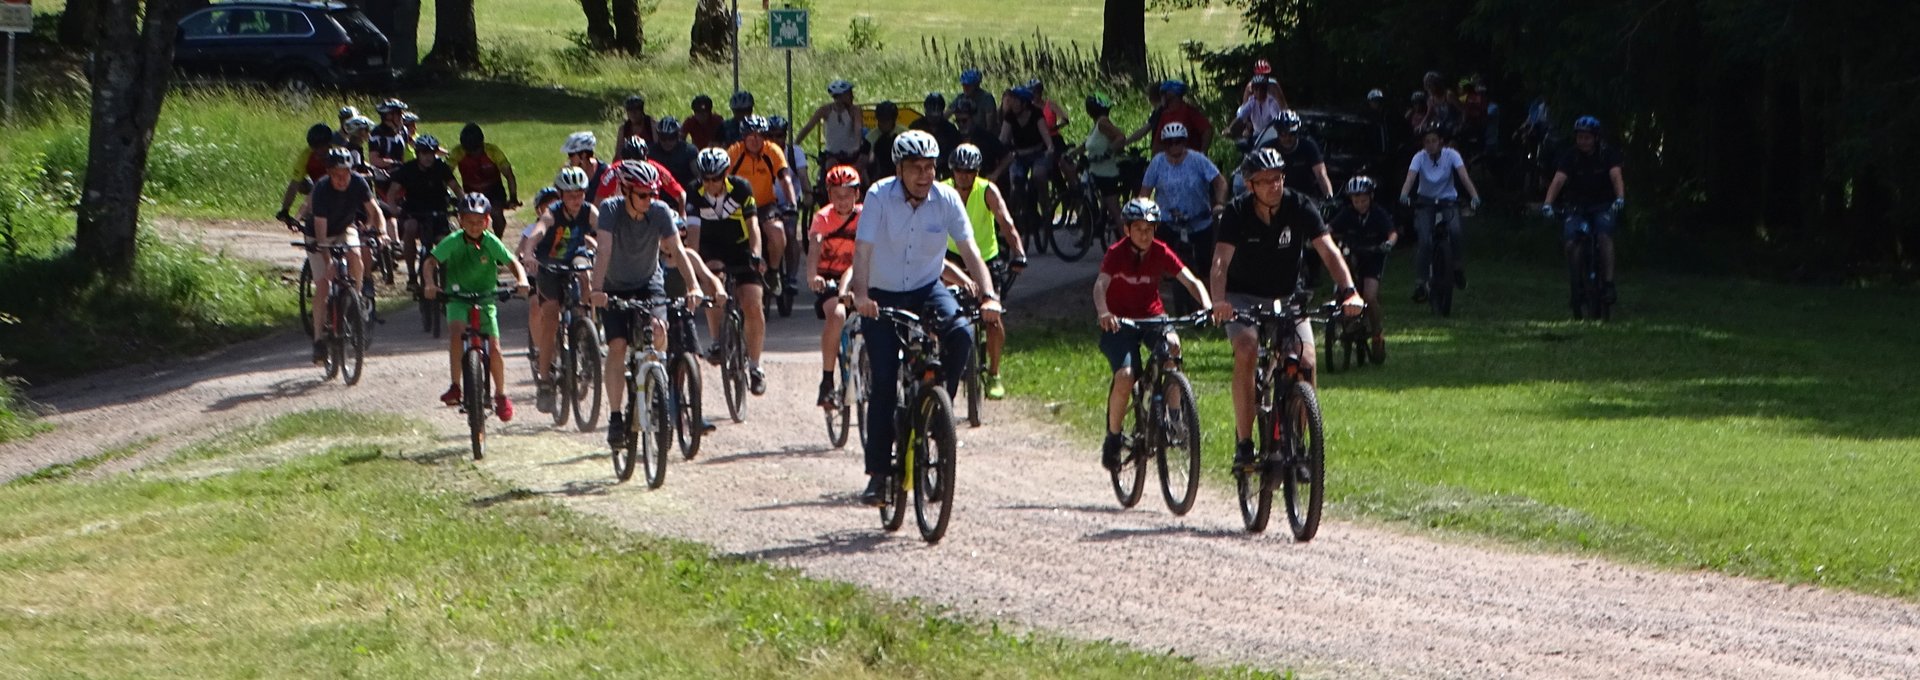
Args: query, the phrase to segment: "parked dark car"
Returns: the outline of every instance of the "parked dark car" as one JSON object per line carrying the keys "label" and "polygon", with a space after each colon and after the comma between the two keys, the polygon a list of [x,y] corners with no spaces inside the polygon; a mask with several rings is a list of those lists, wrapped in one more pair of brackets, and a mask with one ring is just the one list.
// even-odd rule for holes
{"label": "parked dark car", "polygon": [[1405,177],[1405,161],[1399,163],[1400,172],[1393,172],[1394,164],[1389,157],[1390,151],[1387,130],[1363,117],[1345,113],[1315,110],[1300,111],[1305,134],[1316,141],[1321,148],[1329,177],[1336,192],[1341,191],[1348,179],[1357,174],[1367,174],[1383,185],[1389,185],[1397,189],[1399,181]]}
{"label": "parked dark car", "polygon": [[194,76],[257,80],[296,91],[321,87],[378,89],[392,82],[389,40],[357,9],[338,3],[230,2],[212,5],[187,15],[180,21],[174,64],[183,73]]}

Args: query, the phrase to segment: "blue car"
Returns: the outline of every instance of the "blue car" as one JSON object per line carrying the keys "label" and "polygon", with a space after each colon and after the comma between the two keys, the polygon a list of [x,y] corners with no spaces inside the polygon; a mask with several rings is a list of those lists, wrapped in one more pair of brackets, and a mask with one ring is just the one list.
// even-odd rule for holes
{"label": "blue car", "polygon": [[253,80],[296,91],[318,88],[375,89],[389,86],[394,79],[388,38],[356,8],[337,3],[230,2],[212,5],[189,14],[179,24],[174,66],[189,77]]}

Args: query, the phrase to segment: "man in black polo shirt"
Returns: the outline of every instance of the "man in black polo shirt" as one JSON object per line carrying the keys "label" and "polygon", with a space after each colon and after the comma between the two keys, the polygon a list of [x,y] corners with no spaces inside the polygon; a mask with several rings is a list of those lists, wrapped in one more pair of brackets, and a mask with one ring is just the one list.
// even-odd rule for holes
{"label": "man in black polo shirt", "polygon": [[[1577,268],[1576,236],[1582,229],[1591,231],[1599,248],[1603,294],[1609,304],[1615,301],[1615,253],[1612,237],[1618,212],[1624,207],[1624,181],[1622,173],[1622,157],[1618,150],[1599,143],[1600,121],[1592,116],[1583,116],[1575,121],[1575,146],[1561,155],[1557,161],[1557,169],[1545,195],[1543,213],[1552,218],[1556,199],[1564,199],[1563,239],[1571,273]],[[1581,283],[1576,279],[1572,284],[1576,314]]]}
{"label": "man in black polo shirt", "polygon": [[[1258,149],[1248,156],[1243,170],[1247,175],[1248,191],[1230,201],[1218,221],[1210,287],[1215,322],[1224,324],[1234,351],[1232,387],[1236,433],[1235,466],[1246,467],[1257,461],[1251,439],[1254,403],[1254,374],[1258,350],[1257,330],[1253,325],[1232,322],[1236,308],[1257,306],[1290,298],[1303,288],[1300,273],[1309,243],[1337,284],[1334,299],[1342,302],[1344,314],[1357,317],[1366,307],[1355,289],[1353,279],[1318,212],[1299,194],[1285,188],[1284,159],[1274,149]],[[1303,317],[1293,329],[1300,345],[1300,359],[1310,383],[1313,379],[1314,356],[1310,324]]]}

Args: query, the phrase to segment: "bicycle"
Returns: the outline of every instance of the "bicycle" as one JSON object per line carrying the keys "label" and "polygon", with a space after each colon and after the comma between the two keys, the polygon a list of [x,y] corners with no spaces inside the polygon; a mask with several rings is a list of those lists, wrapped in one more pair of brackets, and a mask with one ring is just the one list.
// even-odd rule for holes
{"label": "bicycle", "polygon": [[907,494],[912,493],[917,525],[924,542],[938,544],[949,527],[954,492],[957,445],[950,398],[943,385],[938,336],[919,315],[895,308],[879,307],[878,317],[893,322],[893,330],[901,340],[903,366],[899,374],[899,400],[895,408],[896,440],[889,461],[889,473],[885,481],[887,488],[879,511],[884,531],[897,531],[904,522]]}
{"label": "bicycle", "polygon": [[1455,274],[1451,249],[1451,223],[1457,219],[1457,201],[1453,199],[1442,199],[1438,200],[1419,198],[1414,201],[1415,211],[1427,211],[1431,213],[1431,228],[1427,231],[1433,243],[1426,245],[1430,254],[1425,278],[1428,284],[1428,302],[1432,311],[1441,317],[1449,317],[1452,311]]}
{"label": "bicycle", "polygon": [[[677,444],[685,460],[693,460],[697,455],[707,428],[702,414],[702,379],[699,367],[694,312],[686,306],[686,298],[677,298],[668,309],[668,372],[670,384],[670,395],[674,405],[672,423]],[[703,307],[712,306],[712,300],[703,300]]]}
{"label": "bicycle", "polygon": [[[368,341],[365,311],[359,293],[351,283],[350,270],[347,259],[357,246],[337,245],[322,246],[298,241],[291,244],[309,253],[327,252],[333,276],[329,284],[329,300],[325,328],[310,332],[310,336],[327,344],[323,367],[323,382],[340,375],[347,386],[357,385],[361,377]],[[310,264],[303,267],[301,279],[301,308],[303,315],[310,319],[310,294],[312,274]]]}
{"label": "bicycle", "polygon": [[[407,276],[408,286],[420,312],[423,330],[436,338],[440,337],[445,321],[443,302],[436,299],[429,299],[423,294],[422,263],[431,256],[432,248],[443,238],[452,232],[447,210],[438,210],[419,213],[407,213],[404,219],[413,220],[420,233],[415,243],[415,258],[407,264]],[[436,272],[436,284],[444,289],[444,272]]]}
{"label": "bicycle", "polygon": [[[985,394],[984,377],[991,371],[986,328],[978,298],[961,288],[949,286],[949,290],[954,296],[962,311],[969,319],[974,329],[974,347],[962,381],[967,409],[965,419],[971,428],[981,427],[983,413],[982,400]],[[1005,265],[990,265],[996,282],[996,291],[1004,290],[1001,284],[1009,285],[1018,276]],[[1002,319],[1007,315],[1003,310]],[[1001,293],[1003,300],[1006,293]]]}
{"label": "bicycle", "polygon": [[462,334],[462,389],[461,410],[467,417],[473,461],[483,460],[485,453],[485,429],[487,417],[492,411],[492,404],[488,397],[495,377],[492,373],[489,340],[483,329],[481,313],[482,303],[490,299],[505,302],[513,297],[513,288],[509,287],[490,293],[475,293],[443,291],[443,295],[469,304],[467,325]]}
{"label": "bicycle", "polygon": [[714,330],[719,351],[707,359],[721,368],[722,390],[732,420],[736,423],[744,422],[746,399],[749,381],[749,363],[745,348],[744,313],[738,301],[738,295],[729,295],[725,308],[721,327]]}
{"label": "bicycle", "polygon": [[644,479],[648,489],[657,489],[664,483],[667,463],[666,453],[674,444],[672,412],[676,409],[669,391],[669,383],[664,363],[666,356],[653,346],[654,336],[650,308],[669,305],[668,299],[647,299],[608,298],[607,313],[623,313],[633,316],[629,327],[636,330],[639,337],[629,337],[625,359],[625,383],[626,397],[623,445],[614,447],[611,455],[616,477],[621,482],[630,481],[637,463],[644,468]]}
{"label": "bicycle", "polygon": [[[858,429],[863,449],[866,441],[865,424],[865,409],[868,402],[868,379],[870,368],[865,355],[864,339],[861,334],[861,317],[856,314],[849,314],[841,329],[836,369],[838,384],[829,394],[830,406],[824,410],[825,423],[831,444],[836,448],[845,447],[851,429]],[[837,293],[837,282],[829,282],[825,296],[834,297]]]}
{"label": "bicycle", "polygon": [[[1011,190],[1012,214],[1020,231],[1024,243],[1030,244],[1035,253],[1046,254],[1051,246],[1051,232],[1055,225],[1052,207],[1058,201],[1053,201],[1046,195],[1050,180],[1029,168],[1027,174],[1013,174],[1009,168],[1009,186]],[[1036,157],[1041,155],[1037,152],[1029,155]]]}
{"label": "bicycle", "polygon": [[[555,356],[550,360],[548,372],[559,397],[551,414],[555,427],[564,427],[571,415],[579,431],[588,432],[596,428],[600,417],[604,390],[603,378],[604,350],[591,308],[586,304],[581,276],[593,268],[589,256],[580,256],[565,264],[541,264],[541,272],[561,274],[568,282],[562,299],[554,340]],[[529,354],[536,366],[540,363],[537,347],[529,342]]]}
{"label": "bicycle", "polygon": [[1572,208],[1565,211],[1565,221],[1574,225],[1574,256],[1569,271],[1572,290],[1572,312],[1575,320],[1610,321],[1612,302],[1606,294],[1601,268],[1603,263],[1598,248],[1597,235],[1591,229],[1595,211],[1612,211],[1611,205],[1597,208]]}
{"label": "bicycle", "polygon": [[1109,218],[1091,171],[1083,166],[1078,172],[1078,183],[1060,187],[1060,194],[1055,200],[1057,208],[1050,218],[1052,223],[1039,238],[1046,238],[1054,253],[1062,260],[1068,262],[1078,261],[1097,245],[1101,253],[1108,244]]}
{"label": "bicycle", "polygon": [[[1164,501],[1175,516],[1183,516],[1191,510],[1197,496],[1201,459],[1201,433],[1191,383],[1184,373],[1182,359],[1171,356],[1167,342],[1155,343],[1150,358],[1141,365],[1132,386],[1133,427],[1127,434],[1126,454],[1110,475],[1116,497],[1123,508],[1133,508],[1138,502],[1144,489],[1148,460],[1155,462]],[[1181,326],[1197,326],[1206,323],[1207,312],[1201,311],[1184,317],[1147,319],[1119,319],[1120,327],[1162,334]]]}
{"label": "bicycle", "polygon": [[1255,324],[1259,331],[1259,351],[1255,374],[1255,426],[1256,460],[1252,465],[1234,467],[1238,502],[1245,528],[1251,533],[1263,533],[1269,522],[1274,486],[1281,486],[1287,515],[1294,539],[1303,543],[1315,537],[1321,519],[1325,480],[1323,419],[1309,374],[1301,362],[1302,349],[1294,331],[1297,322],[1339,313],[1336,302],[1323,306],[1321,315],[1307,315],[1296,303],[1273,301],[1235,314],[1236,321]]}
{"label": "bicycle", "polygon": [[[1324,344],[1326,352],[1320,364],[1331,373],[1366,364],[1371,359],[1371,329],[1366,316],[1345,317],[1336,311],[1326,321],[1326,340]],[[1343,242],[1339,247],[1349,272],[1359,272],[1358,261],[1361,253]],[[1340,354],[1338,362],[1335,356],[1336,352]]]}

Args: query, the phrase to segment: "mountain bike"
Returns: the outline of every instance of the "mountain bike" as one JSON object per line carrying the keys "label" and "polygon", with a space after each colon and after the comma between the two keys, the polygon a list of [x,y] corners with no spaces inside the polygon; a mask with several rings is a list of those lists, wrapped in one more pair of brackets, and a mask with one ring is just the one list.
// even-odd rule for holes
{"label": "mountain bike", "polygon": [[1602,272],[1603,260],[1598,248],[1598,238],[1592,227],[1596,212],[1613,210],[1611,205],[1585,208],[1571,207],[1566,210],[1564,219],[1574,227],[1573,256],[1570,265],[1571,308],[1575,320],[1610,321],[1612,301],[1606,294]]}
{"label": "mountain bike", "polygon": [[[1324,351],[1319,365],[1325,367],[1329,373],[1336,372],[1367,363],[1371,355],[1371,329],[1366,316],[1346,317],[1335,310],[1334,315],[1326,320]],[[1362,253],[1346,243],[1340,243],[1339,248],[1350,272],[1359,273],[1359,258]]]}
{"label": "mountain bike", "polygon": [[637,463],[644,469],[644,479],[649,490],[659,488],[665,481],[667,460],[666,453],[674,445],[673,414],[674,409],[663,354],[653,346],[654,334],[650,309],[670,304],[666,299],[609,298],[606,309],[608,314],[627,314],[631,316],[629,327],[637,337],[629,337],[625,362],[625,442],[611,453],[616,478],[623,483],[631,478]]}
{"label": "mountain bike", "polygon": [[[962,379],[966,409],[965,419],[970,427],[978,427],[982,424],[983,410],[982,403],[985,393],[984,379],[991,369],[986,328],[979,298],[958,287],[949,287],[964,315],[968,317],[974,329],[974,348]],[[1005,284],[1009,285],[1017,275],[1004,265],[990,265],[995,269],[996,291],[1003,290],[999,287],[1003,275]],[[1000,293],[1001,298],[1005,300],[1005,293]],[[1003,309],[1002,320],[1007,316]]]}
{"label": "mountain bike", "polygon": [[[304,242],[293,242],[292,245],[310,253],[327,252],[329,259],[328,267],[333,273],[329,286],[329,297],[325,328],[315,329],[314,338],[326,343],[327,349],[323,363],[323,381],[330,381],[338,374],[348,386],[357,384],[361,377],[368,340],[366,323],[367,319],[359,293],[351,283],[350,270],[347,258],[356,246],[338,245],[321,246]],[[311,287],[311,268],[303,268],[302,283],[302,313],[310,313],[309,291]]]}
{"label": "mountain bike", "polygon": [[[864,425],[866,404],[868,400],[867,381],[869,369],[865,355],[864,339],[861,335],[861,316],[850,313],[843,325],[839,339],[839,350],[835,368],[838,382],[828,397],[830,404],[824,411],[825,424],[832,446],[839,449],[847,444],[850,429],[859,429],[863,448],[866,438]],[[830,298],[837,296],[837,282],[829,282],[824,295]]]}
{"label": "mountain bike", "polygon": [[1327,304],[1319,315],[1309,315],[1292,302],[1273,301],[1235,314],[1236,321],[1255,324],[1259,334],[1259,351],[1255,374],[1255,429],[1256,461],[1250,466],[1236,466],[1233,472],[1243,524],[1249,532],[1262,533],[1268,524],[1275,486],[1281,487],[1291,530],[1296,541],[1305,542],[1315,537],[1321,518],[1325,480],[1323,421],[1317,397],[1301,358],[1303,351],[1294,330],[1298,321],[1316,319],[1338,311],[1337,304]]}
{"label": "mountain bike", "polygon": [[1052,225],[1044,234],[1055,254],[1067,262],[1079,261],[1090,250],[1104,251],[1108,244],[1109,217],[1092,174],[1084,167],[1079,170],[1077,184],[1065,187],[1056,201],[1057,207],[1051,216]]}
{"label": "mountain bike", "polygon": [[1428,302],[1432,311],[1442,317],[1450,317],[1453,306],[1453,301],[1455,274],[1452,251],[1455,246],[1451,241],[1451,224],[1459,218],[1455,199],[1443,199],[1437,200],[1418,198],[1415,202],[1415,210],[1431,213],[1431,227],[1428,231],[1432,242],[1424,246],[1429,250],[1428,269],[1424,274],[1428,285]]}
{"label": "mountain bike", "polygon": [[731,419],[737,423],[744,422],[746,399],[750,379],[749,372],[750,368],[745,346],[744,315],[736,294],[728,296],[721,327],[713,330],[719,351],[707,359],[721,368],[722,388]]}
{"label": "mountain bike", "polygon": [[923,540],[933,545],[942,539],[950,524],[954,489],[957,446],[951,401],[944,387],[937,332],[918,314],[890,307],[880,307],[877,317],[890,321],[903,349],[899,377],[899,400],[895,409],[896,439],[890,458],[883,504],[879,510],[883,528],[891,533],[903,525],[907,495],[911,492],[918,527]]}
{"label": "mountain bike", "polygon": [[[424,331],[436,338],[440,337],[445,321],[443,300],[425,298],[423,291],[423,282],[420,278],[423,264],[439,241],[451,232],[448,212],[443,210],[415,213],[407,213],[405,217],[414,221],[419,234],[415,244],[415,258],[407,264],[407,275],[408,287],[417,303]],[[437,284],[444,290],[444,271],[436,271]]]}
{"label": "mountain bike", "polygon": [[467,325],[462,334],[462,388],[461,411],[466,415],[470,432],[470,442],[473,460],[482,460],[485,453],[486,420],[492,409],[490,388],[495,377],[492,373],[490,344],[482,323],[481,311],[483,304],[491,300],[504,302],[512,298],[514,291],[510,287],[491,293],[472,293],[443,291],[443,295],[469,304]]}
{"label": "mountain bike", "polygon": [[[591,256],[579,256],[565,264],[540,264],[541,272],[562,274],[568,282],[562,298],[554,339],[555,356],[548,360],[548,373],[558,396],[552,415],[555,427],[565,427],[571,415],[579,431],[590,432],[598,426],[604,394],[603,370],[604,351],[592,309],[586,304],[581,276],[592,269]],[[529,353],[536,367],[540,362],[537,347],[529,342]]]}
{"label": "mountain bike", "polygon": [[[697,456],[708,427],[702,413],[702,380],[699,364],[694,312],[688,308],[685,297],[676,299],[668,308],[668,371],[670,386],[670,397],[673,404],[671,423],[679,449],[685,460],[692,460]],[[712,299],[705,299],[702,307],[713,305]]]}
{"label": "mountain bike", "polygon": [[[1110,473],[1115,495],[1122,507],[1131,509],[1140,500],[1144,487],[1147,463],[1151,460],[1156,465],[1164,502],[1175,516],[1184,516],[1195,503],[1200,475],[1201,433],[1191,384],[1183,372],[1181,359],[1171,356],[1168,342],[1153,343],[1152,355],[1139,367],[1133,383],[1131,401],[1133,425],[1127,435],[1126,453],[1121,459],[1120,467]],[[1195,326],[1205,323],[1207,312],[1201,311],[1181,318],[1119,319],[1121,327],[1163,335],[1181,326]]]}

